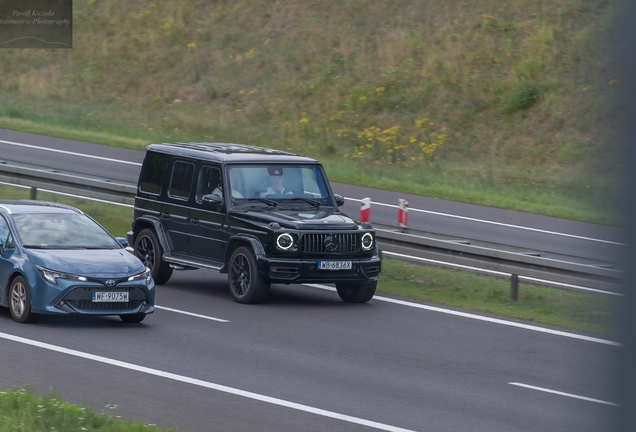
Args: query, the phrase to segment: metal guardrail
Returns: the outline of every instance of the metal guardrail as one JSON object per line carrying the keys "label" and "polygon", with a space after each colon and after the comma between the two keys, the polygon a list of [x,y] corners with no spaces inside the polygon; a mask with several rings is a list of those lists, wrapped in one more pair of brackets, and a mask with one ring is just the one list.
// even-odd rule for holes
{"label": "metal guardrail", "polygon": [[[470,266],[505,273],[512,275],[512,289],[515,284],[515,275],[615,292],[620,291],[623,272],[614,268],[612,263],[600,262],[524,249],[497,244],[452,237],[374,224],[379,244],[382,250],[440,261],[461,266]],[[25,186],[32,188],[31,196],[35,199],[35,189],[44,188],[49,190],[87,196],[127,204],[133,204],[137,185],[104,178],[88,177],[84,175],[55,170],[32,165],[0,160],[0,181]]]}
{"label": "metal guardrail", "polygon": [[104,199],[127,204],[134,204],[134,197],[136,193],[136,184],[127,183],[104,178],[90,177],[80,174],[66,172],[32,165],[0,160],[0,181],[11,183],[36,189],[44,188],[64,193],[77,194],[81,193],[86,194],[93,198]]}

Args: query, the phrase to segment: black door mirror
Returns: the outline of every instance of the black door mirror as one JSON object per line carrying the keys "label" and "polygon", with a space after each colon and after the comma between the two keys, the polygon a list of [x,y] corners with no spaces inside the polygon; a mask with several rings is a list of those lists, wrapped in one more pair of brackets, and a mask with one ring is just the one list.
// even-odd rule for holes
{"label": "black door mirror", "polygon": [[201,199],[204,204],[209,205],[219,205],[223,203],[223,199],[218,195],[214,194],[206,194],[208,195],[204,195]]}
{"label": "black door mirror", "polygon": [[345,200],[343,196],[338,194],[334,194],[335,199],[338,206],[339,207],[345,204]]}

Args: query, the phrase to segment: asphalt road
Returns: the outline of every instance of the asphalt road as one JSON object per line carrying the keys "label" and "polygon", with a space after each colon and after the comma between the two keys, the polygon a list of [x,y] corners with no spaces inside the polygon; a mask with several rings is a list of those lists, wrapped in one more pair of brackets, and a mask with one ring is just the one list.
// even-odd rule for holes
{"label": "asphalt road", "polygon": [[[126,325],[117,318],[44,317],[35,325],[14,324],[7,310],[0,311],[0,388],[27,384],[37,391],[54,391],[70,402],[83,403],[101,411],[149,423],[178,426],[185,431],[335,431],[392,430],[498,432],[523,431],[605,431],[617,412],[611,374],[619,348],[611,341],[477,315],[377,296],[365,305],[343,304],[335,292],[321,287],[273,285],[269,301],[263,305],[239,305],[231,299],[224,276],[201,270],[175,273],[169,284],[157,288],[157,312],[139,325]],[[610,228],[413,196],[411,200],[411,225],[421,223],[438,232],[463,230],[473,238],[478,234],[499,241],[522,242],[533,238],[547,248],[595,255],[605,246],[614,253],[621,234]],[[140,152],[0,130],[0,140],[50,148],[57,152],[0,142],[0,158],[135,182],[142,156]],[[350,198],[369,196],[377,203],[397,203],[394,193],[333,184],[334,190]],[[437,215],[433,221],[414,222],[415,208],[485,221],[481,222]],[[372,222],[383,223],[375,219],[398,213],[395,208],[377,205],[372,208]],[[68,154],[59,151],[97,155],[100,159]],[[471,223],[491,227],[478,231]],[[504,227],[491,222],[518,226]]]}
{"label": "asphalt road", "polygon": [[[231,299],[224,276],[201,270],[175,273],[170,283],[157,289],[158,305],[201,316],[160,309],[139,325],[124,325],[118,318],[44,317],[35,325],[14,324],[6,310],[0,310],[0,358],[4,366],[0,371],[0,387],[28,384],[37,391],[55,390],[64,399],[128,418],[132,416],[146,423],[178,426],[185,431],[323,431],[392,430],[496,432],[527,431],[604,431],[616,412],[609,373],[619,348],[610,344],[481,320],[479,315],[458,316],[436,310],[422,309],[418,303],[395,304],[380,296],[364,305],[343,304],[334,292],[316,287],[273,285],[269,303],[256,306],[239,305]],[[32,340],[52,345],[43,347],[24,344]],[[538,390],[509,383],[543,388]],[[547,393],[545,389],[570,395]]]}
{"label": "asphalt road", "polygon": [[[625,248],[622,244],[626,235],[617,228],[456,202],[336,183],[332,183],[333,191],[349,198],[342,211],[355,217],[359,217],[361,199],[367,197],[372,198],[371,223],[397,227],[398,198],[409,200],[409,227],[414,230],[520,247],[544,252],[612,263],[617,263]],[[0,130],[0,159],[46,166],[58,169],[128,182],[136,183],[143,152],[7,130]]]}

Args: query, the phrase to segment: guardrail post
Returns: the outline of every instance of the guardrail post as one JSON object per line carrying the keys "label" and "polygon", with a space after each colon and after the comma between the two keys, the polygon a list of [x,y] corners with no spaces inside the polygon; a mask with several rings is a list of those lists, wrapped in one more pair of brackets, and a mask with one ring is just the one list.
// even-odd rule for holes
{"label": "guardrail post", "polygon": [[518,297],[518,275],[516,274],[512,274],[511,277],[511,300],[513,301],[517,301]]}
{"label": "guardrail post", "polygon": [[37,192],[37,188],[35,187],[31,187],[30,190],[30,200],[36,200],[37,198],[36,199]]}

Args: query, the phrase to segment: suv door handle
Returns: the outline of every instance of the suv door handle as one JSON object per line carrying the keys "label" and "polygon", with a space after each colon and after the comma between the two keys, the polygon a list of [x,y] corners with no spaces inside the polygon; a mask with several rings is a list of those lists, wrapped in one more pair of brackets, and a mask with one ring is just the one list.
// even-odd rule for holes
{"label": "suv door handle", "polygon": [[170,214],[168,213],[161,213],[161,218],[164,219],[170,219]]}
{"label": "suv door handle", "polygon": [[194,225],[198,225],[199,224],[199,220],[197,219],[191,219],[191,223]]}

